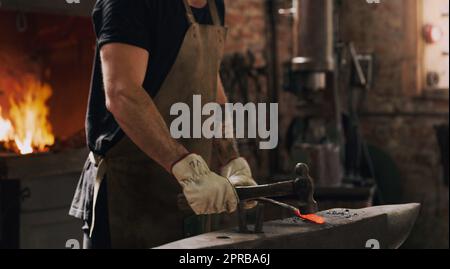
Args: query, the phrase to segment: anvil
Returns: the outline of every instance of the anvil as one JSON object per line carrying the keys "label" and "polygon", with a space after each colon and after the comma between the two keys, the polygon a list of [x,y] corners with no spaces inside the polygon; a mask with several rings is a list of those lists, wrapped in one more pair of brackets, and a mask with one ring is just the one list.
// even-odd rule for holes
{"label": "anvil", "polygon": [[333,209],[317,213],[327,220],[325,224],[319,225],[304,221],[297,218],[291,218],[266,222],[264,226],[264,233],[239,233],[238,228],[209,233],[160,246],[159,249],[359,249],[370,248],[393,249],[399,248],[409,236],[419,213],[420,204],[405,204],[403,205],[389,205],[356,210],[348,209]]}

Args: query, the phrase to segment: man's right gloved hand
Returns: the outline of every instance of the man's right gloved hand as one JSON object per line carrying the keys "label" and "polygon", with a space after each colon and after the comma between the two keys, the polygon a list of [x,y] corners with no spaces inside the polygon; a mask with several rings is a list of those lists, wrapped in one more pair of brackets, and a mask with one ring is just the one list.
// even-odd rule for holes
{"label": "man's right gloved hand", "polygon": [[226,212],[230,213],[236,210],[238,202],[238,197],[235,189],[231,183],[227,178],[218,175],[210,170],[204,159],[200,156],[195,154],[191,154],[186,157],[174,165],[172,169],[173,174],[180,184],[182,186],[183,192],[189,204],[197,215],[216,214]]}

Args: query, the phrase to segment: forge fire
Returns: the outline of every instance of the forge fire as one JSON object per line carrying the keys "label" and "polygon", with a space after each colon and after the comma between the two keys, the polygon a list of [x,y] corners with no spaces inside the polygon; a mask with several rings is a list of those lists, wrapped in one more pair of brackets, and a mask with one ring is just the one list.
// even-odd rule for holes
{"label": "forge fire", "polygon": [[2,93],[2,97],[7,99],[8,103],[5,107],[0,106],[0,145],[5,149],[20,154],[28,154],[48,151],[48,148],[54,144],[55,138],[52,132],[52,128],[48,118],[50,111],[47,102],[52,94],[52,89],[49,84],[44,83],[32,75],[25,75],[21,78],[5,80],[0,77],[0,90]]}

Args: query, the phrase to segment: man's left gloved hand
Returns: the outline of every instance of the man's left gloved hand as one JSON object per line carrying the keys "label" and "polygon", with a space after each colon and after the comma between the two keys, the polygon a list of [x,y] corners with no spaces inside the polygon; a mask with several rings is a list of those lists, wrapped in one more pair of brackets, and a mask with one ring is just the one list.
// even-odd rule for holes
{"label": "man's left gloved hand", "polygon": [[[225,177],[231,182],[234,187],[257,186],[257,182],[253,179],[252,174],[250,167],[248,163],[244,158],[240,157],[241,158],[234,159],[221,169],[221,176]],[[245,204],[245,208],[248,209],[254,208],[258,203],[254,201],[250,201]]]}

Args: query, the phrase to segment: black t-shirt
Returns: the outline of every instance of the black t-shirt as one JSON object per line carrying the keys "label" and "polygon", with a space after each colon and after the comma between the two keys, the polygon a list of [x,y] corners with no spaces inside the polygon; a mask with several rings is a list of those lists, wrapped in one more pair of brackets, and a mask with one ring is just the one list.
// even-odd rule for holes
{"label": "black t-shirt", "polygon": [[[143,87],[151,97],[155,97],[175,61],[189,26],[186,16],[186,10],[182,0],[98,0],[93,10],[93,21],[97,40],[97,44],[86,123],[88,146],[92,152],[103,155],[125,135],[111,113],[106,109],[105,96],[99,51],[102,46],[109,43],[124,43],[142,48],[148,51],[150,55]],[[208,6],[199,9],[192,8],[194,14],[198,23],[203,24],[213,24]],[[219,15],[224,25],[225,8],[223,0],[216,0]]]}

